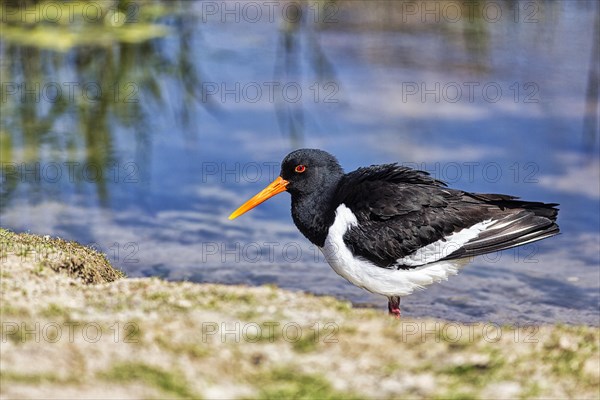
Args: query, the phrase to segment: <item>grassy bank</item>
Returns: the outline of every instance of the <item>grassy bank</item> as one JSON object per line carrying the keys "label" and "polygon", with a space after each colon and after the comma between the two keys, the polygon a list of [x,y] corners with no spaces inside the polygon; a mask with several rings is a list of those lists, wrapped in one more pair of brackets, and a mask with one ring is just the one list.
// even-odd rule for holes
{"label": "grassy bank", "polygon": [[599,328],[570,326],[504,327],[488,324],[465,325],[444,321],[404,319],[400,321],[390,320],[381,310],[355,309],[348,303],[329,298],[291,292],[268,286],[249,287],[162,281],[154,278],[128,279],[111,267],[103,255],[70,242],[0,230],[0,262],[2,330],[0,377],[0,395],[4,398],[362,398],[432,397],[439,398],[597,398],[600,389]]}

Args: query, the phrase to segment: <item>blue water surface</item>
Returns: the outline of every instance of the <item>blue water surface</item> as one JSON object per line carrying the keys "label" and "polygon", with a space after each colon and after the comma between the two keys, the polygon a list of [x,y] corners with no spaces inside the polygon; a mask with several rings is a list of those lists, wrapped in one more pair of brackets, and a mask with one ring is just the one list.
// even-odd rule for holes
{"label": "blue water surface", "polygon": [[[102,102],[70,101],[50,115],[54,102],[44,99],[32,102],[10,93],[3,103],[2,133],[11,150],[3,149],[2,226],[13,230],[55,235],[96,246],[130,276],[160,276],[168,279],[255,285],[268,284],[351,300],[354,304],[384,307],[385,299],[352,286],[332,271],[316,248],[298,233],[291,219],[289,194],[282,194],[232,222],[227,215],[277,176],[280,161],[289,151],[301,147],[322,148],[336,155],[347,171],[370,164],[397,162],[428,171],[453,187],[469,191],[512,194],[530,200],[560,203],[560,236],[520,248],[477,258],[458,275],[403,300],[403,311],[409,316],[525,324],[557,322],[599,325],[600,255],[600,164],[598,138],[598,46],[598,10],[595,1],[493,2],[502,12],[500,17],[480,16],[488,2],[477,2],[477,17],[460,16],[445,19],[442,8],[462,2],[440,2],[439,19],[403,8],[403,2],[320,2],[321,14],[316,18],[306,4],[298,20],[276,12],[273,18],[247,18],[240,2],[238,22],[232,15],[208,14],[202,2],[179,2],[170,15],[157,17],[155,23],[168,27],[168,35],[135,44],[115,42],[101,50],[85,45],[66,50],[36,49],[2,40],[3,68],[15,82],[40,81],[42,89],[50,82],[99,82],[107,88],[117,81],[123,91]],[[33,53],[45,68],[32,78],[24,65],[34,62]],[[105,73],[111,66],[125,77]]]}

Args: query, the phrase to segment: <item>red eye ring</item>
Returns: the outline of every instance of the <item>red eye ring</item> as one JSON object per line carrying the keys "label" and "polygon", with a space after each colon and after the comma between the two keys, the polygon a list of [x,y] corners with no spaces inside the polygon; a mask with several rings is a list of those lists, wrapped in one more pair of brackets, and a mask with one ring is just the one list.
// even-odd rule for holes
{"label": "red eye ring", "polygon": [[298,173],[303,173],[306,169],[307,168],[303,165],[297,165],[295,168],[295,172]]}

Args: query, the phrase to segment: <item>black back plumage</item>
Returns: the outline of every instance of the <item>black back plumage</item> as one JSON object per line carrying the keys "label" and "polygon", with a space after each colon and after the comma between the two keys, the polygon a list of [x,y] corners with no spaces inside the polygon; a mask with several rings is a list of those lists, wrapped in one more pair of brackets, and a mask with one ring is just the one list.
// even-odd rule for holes
{"label": "black back plumage", "polygon": [[558,227],[555,223],[557,213],[556,204],[521,201],[511,196],[492,194],[474,194],[447,188],[444,183],[431,177],[428,173],[391,164],[359,169],[346,175],[339,184],[335,204],[345,204],[355,215],[359,224],[345,234],[344,241],[354,254],[385,268],[412,268],[412,266],[398,265],[397,260],[409,255],[423,247],[443,239],[449,235],[487,220],[498,221],[496,229],[492,226],[477,237],[452,253],[444,254],[440,259],[453,259],[473,256],[508,248],[547,237],[558,233]]}

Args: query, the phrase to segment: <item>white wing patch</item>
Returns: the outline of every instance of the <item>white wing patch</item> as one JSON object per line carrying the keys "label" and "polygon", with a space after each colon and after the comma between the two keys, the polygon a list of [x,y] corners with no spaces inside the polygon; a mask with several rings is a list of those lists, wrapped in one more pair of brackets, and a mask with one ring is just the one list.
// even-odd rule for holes
{"label": "white wing patch", "polygon": [[411,255],[398,260],[398,264],[418,267],[408,270],[382,268],[363,258],[354,256],[344,242],[343,237],[347,230],[358,223],[356,217],[349,208],[342,204],[336,210],[336,216],[334,222],[330,228],[323,247],[321,250],[334,271],[356,286],[363,288],[371,292],[388,296],[404,296],[410,294],[416,289],[422,289],[427,285],[445,280],[451,275],[457,274],[459,269],[466,264],[466,260],[437,261],[464,245],[488,227],[493,221],[485,221],[455,233],[442,240],[436,242],[422,248]]}
{"label": "white wing patch", "polygon": [[474,225],[468,228],[463,229],[435,242],[425,246],[413,253],[397,260],[394,267],[402,266],[402,265],[411,267],[415,266],[419,266],[432,263],[448,256],[459,249],[471,240],[477,237],[483,231],[485,230],[496,222],[490,219]]}

